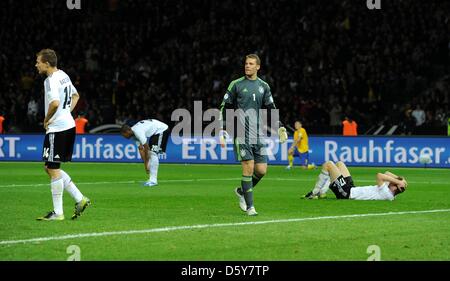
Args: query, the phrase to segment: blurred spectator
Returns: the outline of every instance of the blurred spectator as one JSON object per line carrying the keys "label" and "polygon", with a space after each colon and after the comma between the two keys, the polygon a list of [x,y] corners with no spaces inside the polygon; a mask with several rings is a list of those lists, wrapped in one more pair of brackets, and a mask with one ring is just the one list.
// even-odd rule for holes
{"label": "blurred spectator", "polygon": [[420,127],[421,125],[425,123],[426,117],[425,111],[423,110],[419,104],[417,104],[415,108],[412,112],[411,114],[412,116],[415,120],[415,125],[416,127]]}
{"label": "blurred spectator", "polygon": [[85,134],[86,132],[86,127],[88,123],[88,119],[86,118],[85,113],[81,111],[82,112],[79,112],[78,116],[75,120],[76,128],[76,134]]}
{"label": "blurred spectator", "polygon": [[415,125],[416,127],[416,122],[414,118],[412,116],[412,111],[411,109],[407,109],[404,113],[404,117],[403,121],[400,124],[400,128],[399,132],[404,135],[412,135],[414,131]]}
{"label": "blurred spectator", "polygon": [[5,118],[3,113],[1,111],[0,114],[0,134],[2,134],[6,133],[6,131],[4,125]]}
{"label": "blurred spectator", "polygon": [[337,134],[339,129],[341,125],[342,112],[342,108],[340,104],[339,103],[335,103],[337,104],[334,104],[329,112],[329,117],[330,121],[329,124],[331,128],[331,133],[333,134]]}
{"label": "blurred spectator", "polygon": [[28,122],[29,125],[33,125],[36,123],[37,119],[38,109],[38,105],[34,97],[31,97],[29,102],[28,103],[27,112]]}
{"label": "blurred spectator", "polygon": [[358,135],[357,130],[358,125],[357,125],[356,121],[355,121],[348,117],[345,117],[345,119],[342,123],[343,129],[343,136],[356,136]]}

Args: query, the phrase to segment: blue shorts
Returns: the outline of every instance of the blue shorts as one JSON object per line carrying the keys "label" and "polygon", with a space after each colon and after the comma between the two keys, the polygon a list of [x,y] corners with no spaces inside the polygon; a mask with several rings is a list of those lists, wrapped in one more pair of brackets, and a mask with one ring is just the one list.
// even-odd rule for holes
{"label": "blue shorts", "polygon": [[295,157],[299,157],[301,167],[302,166],[307,166],[309,161],[309,152],[301,153],[297,150],[299,149],[294,149],[294,152],[293,156]]}

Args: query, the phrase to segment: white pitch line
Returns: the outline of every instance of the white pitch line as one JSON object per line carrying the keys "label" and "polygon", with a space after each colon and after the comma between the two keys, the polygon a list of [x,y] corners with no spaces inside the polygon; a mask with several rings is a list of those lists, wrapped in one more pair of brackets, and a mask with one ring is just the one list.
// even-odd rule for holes
{"label": "white pitch line", "polygon": [[118,235],[123,235],[142,234],[164,232],[169,232],[181,230],[200,229],[210,228],[229,227],[253,225],[296,222],[321,220],[330,219],[355,218],[365,217],[386,216],[394,215],[415,214],[446,212],[450,212],[450,209],[437,209],[433,210],[411,211],[379,213],[359,214],[348,215],[301,218],[285,219],[260,221],[233,223],[209,224],[196,225],[176,226],[138,230],[101,232],[73,234],[60,236],[43,237],[19,240],[8,240],[0,241],[0,245],[6,245],[21,244],[59,240],[65,240],[79,238],[98,237]]}
{"label": "white pitch line", "polygon": [[[199,179],[187,179],[159,180],[160,183],[183,182],[213,181],[238,181],[242,178],[201,178]],[[116,181],[110,182],[106,181],[100,182],[75,182],[76,184],[81,186],[84,185],[90,185],[113,184],[131,184],[142,183],[145,181]],[[268,177],[263,179],[266,181],[291,181],[306,182],[310,182],[314,183],[316,179],[315,177],[310,179],[298,178],[299,179],[281,178],[272,178]],[[27,187],[44,186],[48,186],[50,183],[37,183],[35,184],[18,184],[0,185],[0,188],[7,187]],[[448,182],[438,181],[440,182],[432,181],[409,181],[410,184],[448,184]],[[366,182],[375,184],[375,180],[368,180],[360,179],[355,182]]]}
{"label": "white pitch line", "polygon": [[[208,179],[185,179],[163,180],[159,180],[158,182],[162,183],[167,182],[167,183],[174,182],[186,182],[207,181],[231,181],[240,180],[241,178],[226,178],[217,179],[212,178]],[[75,182],[77,186],[78,185],[89,185],[110,184],[131,184],[142,183],[145,181],[141,180],[143,181],[125,181],[103,182]],[[24,187],[43,186],[47,186],[50,184],[48,183],[39,183],[37,184],[18,184],[4,185],[0,185],[0,189],[2,187]]]}

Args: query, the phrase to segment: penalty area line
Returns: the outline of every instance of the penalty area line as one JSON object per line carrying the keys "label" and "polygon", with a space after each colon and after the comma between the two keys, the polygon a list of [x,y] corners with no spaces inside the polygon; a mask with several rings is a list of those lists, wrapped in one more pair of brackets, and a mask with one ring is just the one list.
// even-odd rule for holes
{"label": "penalty area line", "polygon": [[409,211],[379,213],[357,214],[349,215],[329,216],[298,218],[259,221],[231,223],[209,224],[177,226],[172,226],[139,230],[115,231],[104,232],[84,233],[56,236],[43,237],[17,240],[8,240],[0,241],[0,245],[9,245],[20,244],[35,243],[59,240],[65,240],[83,238],[95,237],[114,236],[127,235],[142,234],[177,231],[181,230],[204,229],[210,228],[233,227],[253,225],[299,222],[308,221],[312,221],[332,219],[355,218],[367,217],[386,216],[398,215],[415,214],[435,213],[444,212],[450,212],[450,209],[437,209],[433,210]]}

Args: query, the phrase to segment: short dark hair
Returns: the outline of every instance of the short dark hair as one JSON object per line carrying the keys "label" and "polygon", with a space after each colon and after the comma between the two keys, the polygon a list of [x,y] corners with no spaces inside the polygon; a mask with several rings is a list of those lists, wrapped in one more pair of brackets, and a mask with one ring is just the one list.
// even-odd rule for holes
{"label": "short dark hair", "polygon": [[52,67],[56,67],[57,65],[57,56],[55,51],[51,49],[43,49],[36,54],[37,57],[41,56],[41,61],[45,63],[50,63],[48,64]]}
{"label": "short dark hair", "polygon": [[406,190],[405,188],[401,188],[397,185],[395,186],[397,187],[396,190],[394,192],[394,196],[398,195],[398,194],[402,193]]}
{"label": "short dark hair", "polygon": [[131,127],[129,125],[125,124],[123,124],[120,130],[120,133],[123,134],[129,131],[130,129],[131,131]]}
{"label": "short dark hair", "polygon": [[258,55],[254,54],[248,54],[250,55],[246,55],[246,59],[251,58],[256,60],[257,65],[261,65],[261,61]]}

